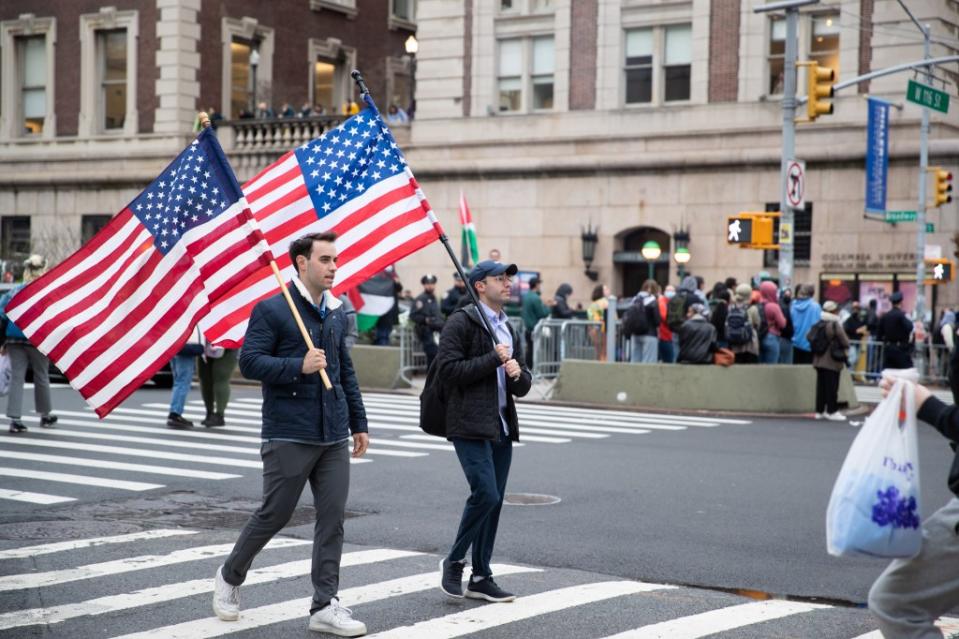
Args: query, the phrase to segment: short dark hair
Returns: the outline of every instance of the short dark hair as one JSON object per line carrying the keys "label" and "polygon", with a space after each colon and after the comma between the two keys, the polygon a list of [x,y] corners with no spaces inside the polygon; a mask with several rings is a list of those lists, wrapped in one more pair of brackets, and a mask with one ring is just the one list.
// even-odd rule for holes
{"label": "short dark hair", "polygon": [[296,258],[301,255],[309,259],[312,253],[313,245],[315,241],[331,242],[335,242],[337,235],[332,232],[325,232],[321,233],[313,233],[304,235],[291,242],[289,248],[289,254],[293,267],[297,268]]}

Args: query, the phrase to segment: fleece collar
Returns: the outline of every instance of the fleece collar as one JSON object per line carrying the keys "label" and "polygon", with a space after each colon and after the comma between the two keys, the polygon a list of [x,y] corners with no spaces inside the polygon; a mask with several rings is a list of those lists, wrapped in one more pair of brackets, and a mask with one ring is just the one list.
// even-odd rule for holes
{"label": "fleece collar", "polygon": [[[294,274],[292,281],[296,289],[305,300],[311,304],[313,304],[312,298],[304,283],[299,279],[298,274]],[[328,311],[332,311],[342,306],[342,302],[336,297],[331,294],[330,290],[324,291],[325,306]]]}

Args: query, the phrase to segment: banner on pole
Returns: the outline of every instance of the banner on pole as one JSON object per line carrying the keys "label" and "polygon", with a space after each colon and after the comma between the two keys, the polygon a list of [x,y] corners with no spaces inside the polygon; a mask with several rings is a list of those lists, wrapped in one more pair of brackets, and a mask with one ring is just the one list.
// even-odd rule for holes
{"label": "banner on pole", "polygon": [[873,98],[868,98],[867,150],[866,165],[865,212],[884,212],[886,207],[888,161],[889,103]]}

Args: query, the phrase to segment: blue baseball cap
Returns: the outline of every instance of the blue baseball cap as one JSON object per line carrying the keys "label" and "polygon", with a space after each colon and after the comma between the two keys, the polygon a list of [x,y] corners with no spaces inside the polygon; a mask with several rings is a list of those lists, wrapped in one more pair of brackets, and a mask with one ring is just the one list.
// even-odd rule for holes
{"label": "blue baseball cap", "polygon": [[468,275],[469,284],[472,288],[476,282],[480,281],[489,276],[497,276],[504,273],[510,276],[514,276],[518,271],[518,267],[514,264],[504,264],[491,260],[484,260],[475,265]]}

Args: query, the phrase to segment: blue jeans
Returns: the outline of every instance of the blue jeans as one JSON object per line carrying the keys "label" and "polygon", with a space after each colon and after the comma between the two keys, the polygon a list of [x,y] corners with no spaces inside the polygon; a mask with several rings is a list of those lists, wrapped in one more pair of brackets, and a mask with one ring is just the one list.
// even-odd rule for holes
{"label": "blue jeans", "polygon": [[452,561],[460,562],[464,560],[468,549],[472,546],[472,575],[488,577],[492,575],[490,563],[511,462],[512,442],[502,432],[498,442],[452,438],[456,453],[472,492],[465,505],[456,538],[448,557]]}
{"label": "blue jeans", "polygon": [[634,335],[630,337],[631,345],[631,352],[630,363],[656,363],[658,352],[658,339],[654,336],[644,335],[640,336]]}
{"label": "blue jeans", "polygon": [[190,389],[195,367],[196,357],[192,356],[176,355],[170,362],[173,378],[172,396],[170,407],[170,412],[180,415],[183,413],[187,397]]}
{"label": "blue jeans", "polygon": [[392,326],[383,326],[377,325],[375,328],[374,345],[385,346],[390,346],[390,338],[393,328]]}
{"label": "blue jeans", "polygon": [[793,346],[790,338],[788,339],[780,337],[780,347],[778,361],[779,364],[793,364]]}
{"label": "blue jeans", "polygon": [[664,363],[674,363],[676,358],[676,352],[672,340],[659,340],[659,360]]}
{"label": "blue jeans", "polygon": [[760,345],[760,363],[765,364],[776,364],[779,362],[780,348],[780,337],[771,333],[767,333]]}

